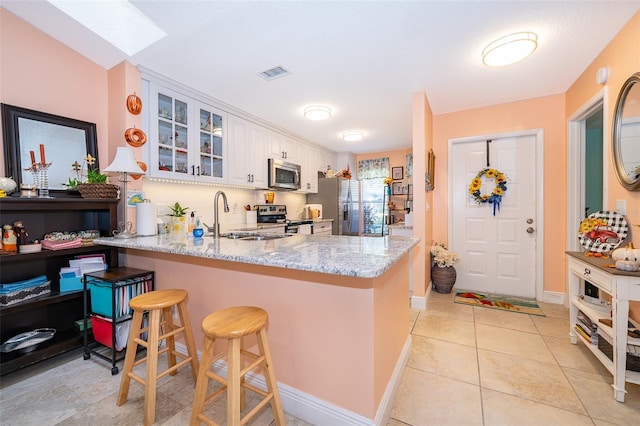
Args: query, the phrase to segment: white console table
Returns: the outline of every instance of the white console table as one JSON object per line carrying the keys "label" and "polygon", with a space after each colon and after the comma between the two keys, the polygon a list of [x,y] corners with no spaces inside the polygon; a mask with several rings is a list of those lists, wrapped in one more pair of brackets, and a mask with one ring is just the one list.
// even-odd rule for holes
{"label": "white console table", "polygon": [[[640,344],[640,339],[631,338],[627,336],[627,328],[629,308],[629,301],[640,301],[640,273],[622,271],[609,267],[613,262],[611,258],[603,258],[589,257],[580,252],[567,252],[567,278],[569,287],[570,307],[570,340],[575,345],[580,338],[613,376],[614,398],[620,402],[624,402],[626,382],[640,384],[640,372],[626,370],[627,343]],[[597,346],[591,344],[575,331],[578,309],[586,315],[605,333],[613,339],[613,360],[609,359]],[[586,302],[581,298],[581,280],[586,280],[611,296],[611,309]],[[603,318],[612,318],[613,327],[608,327],[597,320]]]}

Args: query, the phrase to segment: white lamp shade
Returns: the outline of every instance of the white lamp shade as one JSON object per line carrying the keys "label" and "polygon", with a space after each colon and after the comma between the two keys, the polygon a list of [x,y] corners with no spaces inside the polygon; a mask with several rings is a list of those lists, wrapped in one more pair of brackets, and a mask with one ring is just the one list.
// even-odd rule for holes
{"label": "white lamp shade", "polygon": [[106,168],[102,170],[103,172],[124,173],[140,175],[144,175],[145,173],[139,166],[136,161],[133,150],[132,148],[122,147],[118,147],[114,160]]}

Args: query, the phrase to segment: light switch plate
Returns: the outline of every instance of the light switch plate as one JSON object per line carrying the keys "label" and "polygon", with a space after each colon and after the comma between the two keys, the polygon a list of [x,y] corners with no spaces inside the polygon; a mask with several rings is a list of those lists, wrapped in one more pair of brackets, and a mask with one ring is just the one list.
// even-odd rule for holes
{"label": "light switch plate", "polygon": [[627,211],[627,205],[626,200],[616,200],[616,212],[621,215],[626,215]]}

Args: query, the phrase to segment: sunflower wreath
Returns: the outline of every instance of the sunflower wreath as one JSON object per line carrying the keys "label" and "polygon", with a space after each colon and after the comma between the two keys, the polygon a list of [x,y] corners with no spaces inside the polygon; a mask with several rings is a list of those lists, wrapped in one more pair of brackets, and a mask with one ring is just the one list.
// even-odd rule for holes
{"label": "sunflower wreath", "polygon": [[[493,205],[493,215],[495,216],[496,212],[496,208],[499,212],[502,197],[506,192],[507,189],[506,184],[506,176],[501,172],[492,168],[485,168],[478,173],[472,180],[469,188],[469,192],[475,201],[479,204],[489,203]],[[482,186],[482,178],[483,176],[489,179],[493,179],[496,185],[490,195],[482,194],[481,190]]]}

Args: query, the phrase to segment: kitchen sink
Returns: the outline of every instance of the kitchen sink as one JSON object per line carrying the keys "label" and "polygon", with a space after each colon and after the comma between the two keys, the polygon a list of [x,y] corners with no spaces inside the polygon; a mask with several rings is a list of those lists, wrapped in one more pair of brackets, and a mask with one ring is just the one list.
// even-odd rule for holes
{"label": "kitchen sink", "polygon": [[[285,238],[292,235],[290,234],[268,234],[246,233],[241,233],[233,232],[231,233],[226,233],[220,234],[220,237],[230,239],[240,240],[247,241],[258,241],[271,240]],[[212,234],[209,234],[210,237]]]}

